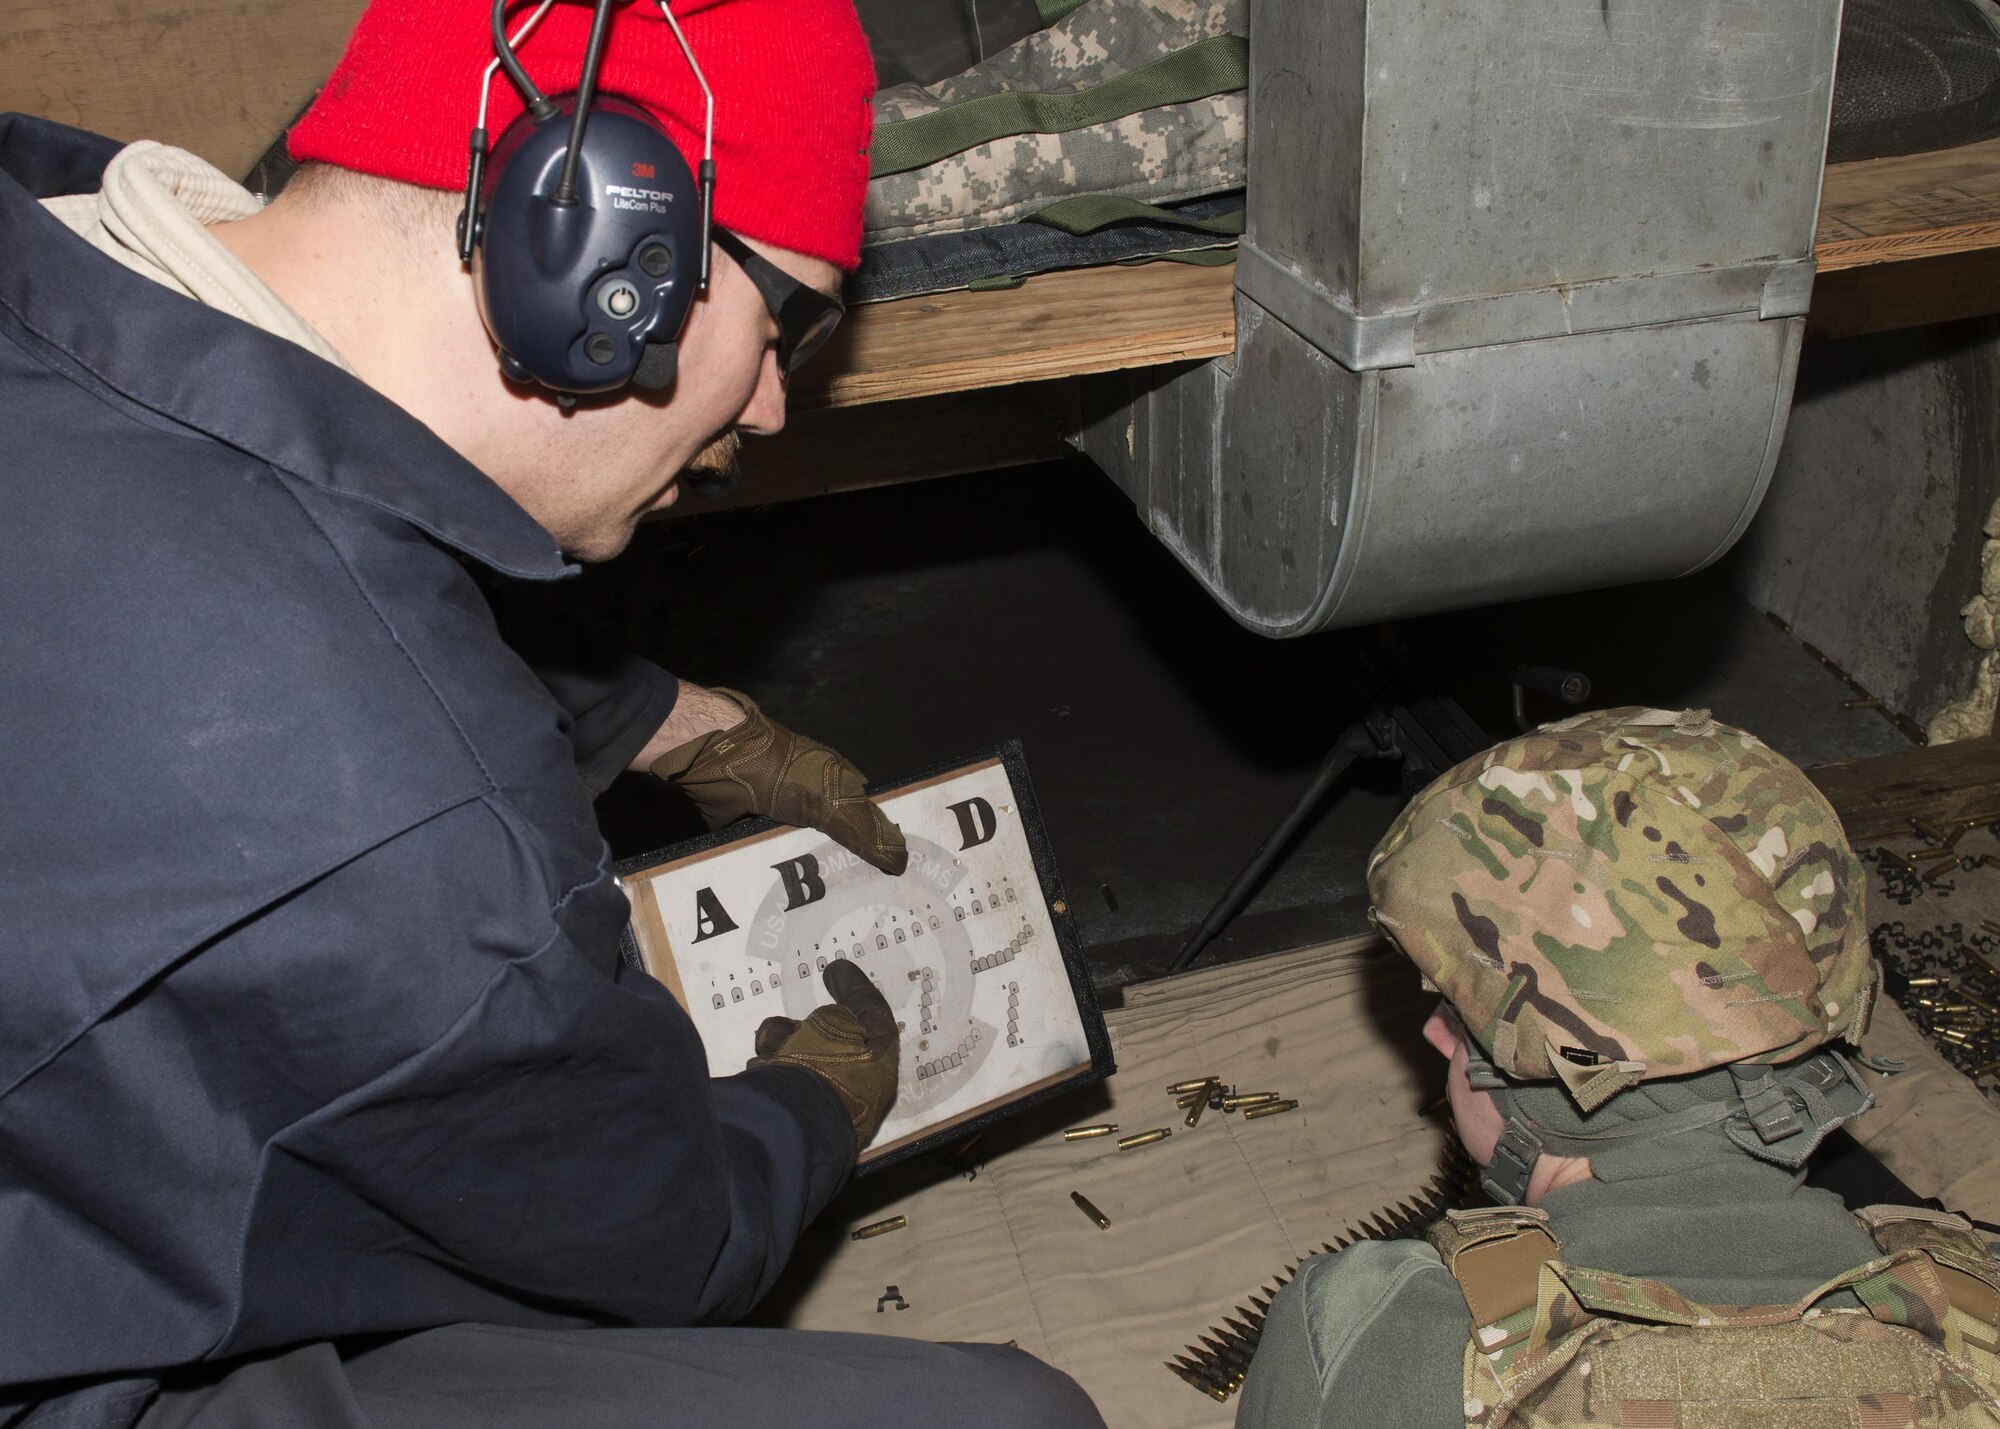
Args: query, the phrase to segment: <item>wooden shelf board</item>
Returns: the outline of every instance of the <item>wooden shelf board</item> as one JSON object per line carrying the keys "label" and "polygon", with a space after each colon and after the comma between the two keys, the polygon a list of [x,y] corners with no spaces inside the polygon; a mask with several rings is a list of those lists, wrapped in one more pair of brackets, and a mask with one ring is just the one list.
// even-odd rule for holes
{"label": "wooden shelf board", "polygon": [[1827,765],[1807,771],[1809,777],[1834,806],[1851,840],[1867,844],[1884,835],[1905,836],[1913,819],[1943,827],[1965,820],[2000,814],[2000,740],[1987,736]]}
{"label": "wooden shelf board", "polygon": [[[1159,263],[1046,273],[1008,291],[946,293],[866,305],[854,309],[826,351],[802,375],[792,401],[802,411],[922,397],[1224,355],[1234,346],[1233,268]],[[1830,166],[1825,175],[1815,251],[1822,275],[1853,274],[1828,287],[1825,304],[1816,302],[1814,335],[1837,336],[2000,310],[2000,138],[1950,150]],[[1899,280],[1895,268],[1960,255],[1951,269],[1915,267]]]}
{"label": "wooden shelf board", "polygon": [[1822,273],[1993,248],[2000,243],[2000,138],[1946,150],[1829,166],[1825,172],[1814,253]]}
{"label": "wooden shelf board", "polygon": [[1017,289],[985,292],[960,291],[865,305],[851,311],[827,349],[802,371],[791,400],[801,410],[887,401],[1225,355],[1234,349],[1233,265],[1206,267],[1170,262],[1047,273],[1030,279]]}

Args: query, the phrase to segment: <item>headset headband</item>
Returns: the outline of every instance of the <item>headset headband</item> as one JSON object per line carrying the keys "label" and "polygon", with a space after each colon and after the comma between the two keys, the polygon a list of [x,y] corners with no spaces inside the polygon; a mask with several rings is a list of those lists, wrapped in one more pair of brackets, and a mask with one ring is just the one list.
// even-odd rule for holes
{"label": "headset headband", "polygon": [[[505,0],[493,0],[491,24],[495,55],[483,71],[476,121],[469,137],[469,159],[464,208],[458,222],[460,261],[472,261],[478,196],[490,147],[487,122],[493,77],[503,67],[537,123],[557,117],[558,109],[533,82],[518,58],[516,47],[524,43],[557,0],[542,0],[510,39],[505,30]],[[595,93],[612,10],[628,0],[596,0],[560,184],[554,202],[575,202],[575,170]],[[714,179],[713,144],[714,95],[667,0],[655,0],[704,96],[703,152],[697,171],[701,216],[698,290],[706,290],[710,273],[710,243]]]}

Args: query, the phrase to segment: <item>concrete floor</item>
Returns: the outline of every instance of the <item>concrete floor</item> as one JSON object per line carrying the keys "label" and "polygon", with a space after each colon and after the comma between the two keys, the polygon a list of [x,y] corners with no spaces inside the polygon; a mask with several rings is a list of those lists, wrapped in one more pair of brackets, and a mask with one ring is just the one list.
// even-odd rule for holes
{"label": "concrete floor", "polygon": [[[842,750],[880,780],[1021,738],[1095,976],[1106,991],[1156,973],[1307,781],[1333,739],[1367,704],[1349,663],[1357,645],[1408,670],[1411,693],[1455,696],[1496,737],[1510,729],[1505,668],[1524,661],[1582,669],[1597,685],[1591,704],[1705,705],[1805,764],[1908,747],[1876,713],[1838,708],[1851,691],[1715,576],[1410,621],[1391,627],[1274,643],[1237,628],[1143,529],[1122,493],[1081,461],[853,494],[649,527],[624,559],[592,577],[581,597],[623,623],[628,639],[688,678],[750,690],[775,716]],[[1246,956],[1362,928],[1364,858],[1401,803],[1394,769],[1370,767],[1322,811],[1208,958]],[[656,848],[696,830],[683,806],[629,780],[602,801],[605,829],[622,855]]]}

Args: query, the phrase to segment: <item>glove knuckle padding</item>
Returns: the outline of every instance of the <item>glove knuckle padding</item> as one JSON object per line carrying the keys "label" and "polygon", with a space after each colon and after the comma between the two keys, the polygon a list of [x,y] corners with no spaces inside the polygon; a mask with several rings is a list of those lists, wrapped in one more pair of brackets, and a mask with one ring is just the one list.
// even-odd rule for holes
{"label": "glove knuckle padding", "polygon": [[866,796],[866,776],[834,750],[770,720],[754,702],[736,691],[720,690],[745,709],[741,724],[682,745],[653,761],[652,772],[679,785],[714,829],[756,813],[791,826],[817,828],[877,867],[899,874],[908,861],[900,832]]}
{"label": "glove knuckle padding", "polygon": [[843,1007],[821,1007],[809,1016],[808,1022],[820,1035],[836,1043],[852,1044],[857,1047],[865,1047],[867,1038],[854,1014]]}
{"label": "glove knuckle padding", "polygon": [[895,1096],[899,1050],[893,1015],[881,994],[855,965],[838,959],[828,966],[823,979],[836,1002],[816,1008],[771,1054],[752,1059],[752,1065],[782,1064],[802,1067],[827,1081],[839,1096],[856,1131],[858,1145],[866,1145],[878,1129]]}

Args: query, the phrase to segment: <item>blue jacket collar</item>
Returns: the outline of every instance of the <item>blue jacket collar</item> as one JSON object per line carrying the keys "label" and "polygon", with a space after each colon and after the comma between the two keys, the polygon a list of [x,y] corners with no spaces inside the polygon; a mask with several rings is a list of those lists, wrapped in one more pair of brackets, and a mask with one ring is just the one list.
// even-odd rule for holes
{"label": "blue jacket collar", "polygon": [[0,116],[0,324],[15,326],[34,344],[53,350],[123,397],[316,485],[389,510],[438,540],[504,574],[549,580],[573,573],[552,537],[507,494],[396,404],[297,345],[187,300],[115,262],[78,239],[39,205],[42,198],[96,191],[117,143],[20,113]]}

